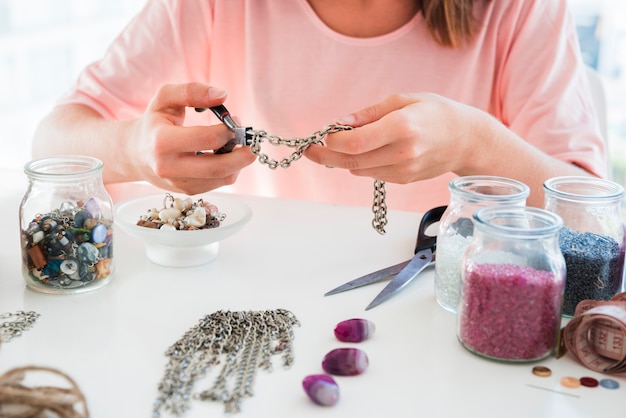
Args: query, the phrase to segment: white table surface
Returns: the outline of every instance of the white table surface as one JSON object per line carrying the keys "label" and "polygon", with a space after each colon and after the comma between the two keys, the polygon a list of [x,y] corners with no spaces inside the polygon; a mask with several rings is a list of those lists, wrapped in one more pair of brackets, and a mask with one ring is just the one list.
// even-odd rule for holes
{"label": "white table surface", "polygon": [[[192,268],[165,268],[146,260],[142,243],[117,228],[115,232],[116,273],[110,284],[98,290],[80,295],[48,295],[27,289],[21,276],[18,207],[26,186],[25,176],[19,171],[0,170],[2,177],[0,215],[5,223],[5,236],[0,242],[0,313],[31,309],[42,314],[33,329],[0,347],[0,374],[16,367],[33,365],[54,367],[74,378],[86,396],[92,418],[149,417],[167,359],[163,352],[202,317],[218,310],[258,310],[284,308],[293,312],[302,324],[295,331],[295,362],[292,368],[284,370],[276,357],[273,373],[258,372],[254,396],[244,400],[239,417],[533,417],[626,417],[626,379],[612,377],[620,382],[620,389],[588,388],[568,389],[559,384],[561,376],[610,378],[582,367],[569,357],[541,361],[554,372],[548,379],[532,375],[533,364],[513,365],[487,361],[464,350],[456,339],[455,316],[441,309],[435,301],[432,269],[395,297],[369,312],[363,309],[385,284],[381,283],[330,297],[322,297],[327,290],[365,273],[410,258],[420,214],[390,211],[386,236],[379,235],[370,227],[371,209],[233,195],[251,207],[254,217],[244,229],[221,243],[217,259],[210,264]],[[369,355],[370,367],[360,376],[335,378],[340,388],[340,402],[333,407],[318,407],[307,398],[300,383],[307,374],[322,373],[321,358],[331,349],[353,345],[336,341],[332,331],[339,321],[357,317],[370,319],[377,327],[374,337],[357,345]],[[186,417],[225,416],[222,405],[195,401]],[[127,185],[111,189],[114,201],[155,191],[144,185]]]}

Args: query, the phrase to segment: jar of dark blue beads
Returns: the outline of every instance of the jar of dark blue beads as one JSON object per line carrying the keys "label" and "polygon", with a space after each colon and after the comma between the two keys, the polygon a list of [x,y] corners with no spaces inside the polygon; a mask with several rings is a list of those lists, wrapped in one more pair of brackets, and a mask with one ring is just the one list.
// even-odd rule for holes
{"label": "jar of dark blue beads", "polygon": [[78,293],[97,289],[110,282],[114,269],[113,246],[113,207],[111,199],[102,182],[103,163],[99,159],[83,156],[55,156],[31,161],[25,165],[24,170],[28,178],[28,187],[21,202],[19,213],[21,240],[23,277],[27,286],[35,290],[50,293]]}
{"label": "jar of dark blue beads", "polygon": [[564,296],[563,315],[569,317],[574,315],[577,304],[583,300],[607,300],[621,291],[624,277],[625,247],[625,230],[620,213],[620,204],[624,194],[624,187],[614,182],[593,177],[573,176],[551,178],[544,183],[544,208],[560,215],[564,223],[559,235],[559,245],[566,262],[567,275]]}

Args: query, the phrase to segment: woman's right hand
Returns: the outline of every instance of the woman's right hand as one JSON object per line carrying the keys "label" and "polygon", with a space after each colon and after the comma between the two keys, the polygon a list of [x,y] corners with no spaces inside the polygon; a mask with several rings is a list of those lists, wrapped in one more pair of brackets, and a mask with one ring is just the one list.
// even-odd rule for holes
{"label": "woman's right hand", "polygon": [[146,181],[161,189],[192,195],[201,193],[234,183],[241,169],[253,162],[255,157],[248,148],[238,147],[228,154],[215,154],[209,151],[201,154],[197,151],[214,150],[221,148],[233,137],[233,133],[221,123],[210,126],[183,126],[186,112],[195,107],[207,108],[223,104],[227,92],[201,83],[167,84],[159,89],[141,117],[130,120],[117,120],[107,119],[91,107],[81,104],[58,105],[39,125],[33,143],[33,156],[37,158],[51,155],[70,154],[90,155],[104,161],[103,181],[107,183],[134,181]]}
{"label": "woman's right hand", "polygon": [[226,185],[234,183],[240,170],[254,161],[255,157],[248,148],[237,147],[231,153],[217,154],[210,152],[197,153],[198,151],[219,149],[233,138],[233,133],[223,124],[208,126],[182,126],[187,109],[195,107],[207,108],[223,104],[226,98],[226,91],[198,83],[185,83],[187,84],[166,85],[159,89],[142,117],[133,122],[131,140],[127,145],[128,165],[133,165],[138,172],[136,176],[148,181],[158,187],[191,195],[205,192]]}

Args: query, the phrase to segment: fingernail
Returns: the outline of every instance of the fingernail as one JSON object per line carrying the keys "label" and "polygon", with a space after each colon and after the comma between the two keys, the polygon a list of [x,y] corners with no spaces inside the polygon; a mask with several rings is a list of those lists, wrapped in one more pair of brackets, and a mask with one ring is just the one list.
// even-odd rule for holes
{"label": "fingernail", "polygon": [[212,87],[210,87],[209,90],[208,94],[209,98],[216,99],[222,98],[222,97],[226,96],[227,92],[224,90],[218,88]]}
{"label": "fingernail", "polygon": [[355,123],[355,117],[352,115],[347,115],[336,120],[336,123],[344,125],[351,125]]}

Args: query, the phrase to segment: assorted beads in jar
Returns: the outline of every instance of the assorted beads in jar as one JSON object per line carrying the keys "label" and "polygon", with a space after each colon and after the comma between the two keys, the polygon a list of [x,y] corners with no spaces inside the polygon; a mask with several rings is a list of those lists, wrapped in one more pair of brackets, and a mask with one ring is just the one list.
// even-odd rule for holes
{"label": "assorted beads in jar", "polygon": [[94,158],[82,156],[57,156],[32,161],[26,164],[25,170],[29,183],[19,209],[19,218],[21,234],[22,262],[23,278],[29,288],[48,293],[77,293],[99,288],[110,281],[114,269],[113,246],[113,207],[111,199],[103,185],[101,175],[104,163]]}
{"label": "assorted beads in jar", "polygon": [[620,213],[620,204],[624,194],[623,186],[611,181],[592,177],[572,176],[551,178],[544,183],[544,208],[559,215],[563,220],[564,226],[560,233],[559,244],[566,263],[567,271],[563,308],[563,315],[569,317],[574,315],[577,304],[583,300],[608,300],[620,291],[623,283],[625,246],[626,239]]}
{"label": "assorted beads in jar", "polygon": [[527,362],[540,360],[550,355],[555,347],[561,319],[561,305],[565,280],[565,263],[558,245],[558,233],[563,223],[558,215],[538,208],[508,206],[510,207],[486,207],[475,212],[473,218],[475,228],[473,240],[468,248],[462,264],[462,286],[457,318],[457,336],[462,345],[471,352],[486,358],[507,362]]}
{"label": "assorted beads in jar", "polygon": [[441,219],[437,237],[437,260],[435,266],[435,289],[436,299],[440,306],[451,312],[456,312],[460,294],[461,282],[461,266],[463,256],[472,239],[473,233],[472,215],[477,209],[488,206],[516,205],[524,206],[529,193],[529,187],[521,182],[507,178],[492,176],[467,176],[454,179],[449,183],[450,199],[448,206]]}

